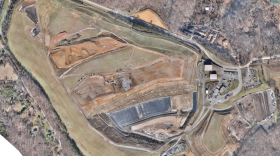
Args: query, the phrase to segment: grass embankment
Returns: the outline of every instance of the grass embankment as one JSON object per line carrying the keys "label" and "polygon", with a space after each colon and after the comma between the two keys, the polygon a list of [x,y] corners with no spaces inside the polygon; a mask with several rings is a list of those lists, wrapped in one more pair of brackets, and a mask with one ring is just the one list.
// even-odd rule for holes
{"label": "grass embankment", "polygon": [[203,97],[202,90],[202,86],[200,86],[199,88],[198,86],[197,98],[198,102],[197,100],[197,108],[195,113],[192,118],[191,118],[189,123],[192,124],[196,121],[199,116],[201,112],[201,111],[205,111],[201,109],[203,108]]}
{"label": "grass embankment", "polygon": [[220,94],[224,95],[233,90],[237,88],[239,84],[239,81],[231,80],[230,79],[231,83],[228,90]]}
{"label": "grass embankment", "polygon": [[252,93],[264,90],[269,89],[269,86],[266,84],[262,84],[262,85],[256,88],[249,90],[245,91],[243,87],[241,91],[238,95],[237,95],[233,97],[229,100],[226,102],[221,104],[217,104],[213,106],[213,108],[220,109],[226,108],[226,107],[230,106],[232,102],[242,97],[251,93]]}
{"label": "grass embankment", "polygon": [[[43,32],[47,32],[48,31],[48,27],[50,20],[50,19],[54,12],[55,13],[61,6],[62,5],[55,0],[37,0],[39,8],[37,10],[39,14],[40,18],[40,26],[42,27],[43,31]],[[60,25],[64,25],[66,24],[62,24]]]}
{"label": "grass embankment", "polygon": [[2,17],[3,19],[6,15],[7,7],[8,9],[9,0],[5,0],[4,3],[2,10],[2,14],[1,19],[2,21]]}
{"label": "grass embankment", "polygon": [[221,132],[220,128],[221,122],[224,117],[223,115],[219,115],[215,113],[214,114],[211,119],[208,127],[207,130],[203,136],[203,142],[206,148],[212,152],[216,152],[217,151],[222,147],[225,142],[221,134]]}
{"label": "grass embankment", "polygon": [[239,81],[231,80],[231,83],[229,87],[228,92],[229,92],[237,88],[239,84]]}
{"label": "grass embankment", "polygon": [[[134,155],[139,154],[139,152],[130,150],[126,150],[127,152],[121,150],[115,146],[111,145],[93,130],[89,127],[87,122],[84,117],[76,107],[71,101],[67,95],[65,91],[59,82],[55,78],[51,73],[52,73],[46,59],[43,49],[42,44],[35,41],[26,34],[24,29],[25,25],[32,25],[29,19],[23,14],[15,10],[13,16],[8,34],[9,46],[15,56],[24,67],[37,79],[48,95],[51,101],[53,106],[57,111],[59,115],[67,127],[68,131],[70,135],[76,142],[78,146],[86,156],[87,155]],[[142,155],[147,155],[147,152],[141,152]]]}

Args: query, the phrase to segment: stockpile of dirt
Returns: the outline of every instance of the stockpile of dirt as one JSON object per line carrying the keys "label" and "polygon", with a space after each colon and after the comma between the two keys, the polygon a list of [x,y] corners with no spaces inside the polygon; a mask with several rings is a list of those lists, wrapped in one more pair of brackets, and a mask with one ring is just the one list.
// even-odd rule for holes
{"label": "stockpile of dirt", "polygon": [[135,17],[145,21],[145,22],[153,24],[162,28],[167,29],[167,25],[166,27],[165,25],[158,15],[150,9],[147,9],[145,10],[137,13],[133,16]]}
{"label": "stockpile of dirt", "polygon": [[95,56],[109,51],[115,50],[119,48],[124,47],[126,44],[123,43],[111,38],[107,37],[100,37],[95,39],[94,39],[83,42],[69,46],[63,46],[57,47],[53,49],[50,55],[50,57],[55,63],[58,68],[68,68],[76,64],[77,63]]}

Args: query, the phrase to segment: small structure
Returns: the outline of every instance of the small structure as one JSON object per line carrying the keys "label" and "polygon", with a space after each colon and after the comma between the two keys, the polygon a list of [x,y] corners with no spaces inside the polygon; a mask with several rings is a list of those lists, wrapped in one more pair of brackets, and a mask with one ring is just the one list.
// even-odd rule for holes
{"label": "small structure", "polygon": [[37,36],[40,32],[40,30],[38,25],[37,24],[35,28],[31,30],[33,37]]}
{"label": "small structure", "polygon": [[216,80],[217,78],[217,74],[210,74],[210,80]]}
{"label": "small structure", "polygon": [[130,84],[132,83],[130,79],[129,80],[129,75],[122,75],[121,77],[120,75],[121,87],[125,89],[125,91],[128,91],[130,88]]}
{"label": "small structure", "polygon": [[207,71],[212,71],[212,65],[205,65],[204,70]]}
{"label": "small structure", "polygon": [[206,94],[208,94],[208,89],[206,87]]}

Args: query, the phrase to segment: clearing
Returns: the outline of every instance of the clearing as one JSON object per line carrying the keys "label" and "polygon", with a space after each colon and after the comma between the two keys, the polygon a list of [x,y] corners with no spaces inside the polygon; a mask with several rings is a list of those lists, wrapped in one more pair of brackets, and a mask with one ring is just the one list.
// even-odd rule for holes
{"label": "clearing", "polygon": [[220,128],[221,122],[225,116],[214,113],[210,121],[209,121],[210,123],[207,128],[205,134],[203,136],[203,142],[206,148],[212,152],[216,152],[223,146],[225,142],[221,134],[221,130]]}
{"label": "clearing", "polygon": [[7,80],[12,80],[14,81],[18,79],[18,75],[15,73],[13,67],[9,64],[11,63],[6,63],[5,65],[1,65],[0,68],[0,74],[1,72],[0,76],[0,80],[5,80],[7,77]]}

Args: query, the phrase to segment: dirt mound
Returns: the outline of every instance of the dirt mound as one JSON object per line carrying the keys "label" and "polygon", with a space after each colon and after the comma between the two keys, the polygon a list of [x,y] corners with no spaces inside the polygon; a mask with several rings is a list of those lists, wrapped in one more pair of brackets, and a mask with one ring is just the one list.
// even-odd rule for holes
{"label": "dirt mound", "polygon": [[64,32],[62,32],[58,34],[54,37],[53,38],[51,41],[51,42],[54,46],[56,44],[65,38],[69,35],[65,30]]}
{"label": "dirt mound", "polygon": [[159,16],[153,11],[150,9],[146,9],[143,11],[139,12],[134,15],[134,17],[135,17],[147,22],[160,27],[165,29],[169,29],[168,28],[163,22]]}
{"label": "dirt mound", "polygon": [[[74,45],[66,46],[61,46],[53,49],[51,54],[50,57],[55,63],[58,68],[68,68],[76,64],[77,63],[95,56],[102,53],[118,49],[119,48],[124,47],[126,44],[120,42],[116,40],[109,37],[100,37],[80,43]],[[59,36],[54,40],[59,40],[60,37],[66,34],[61,34],[61,36]]]}

